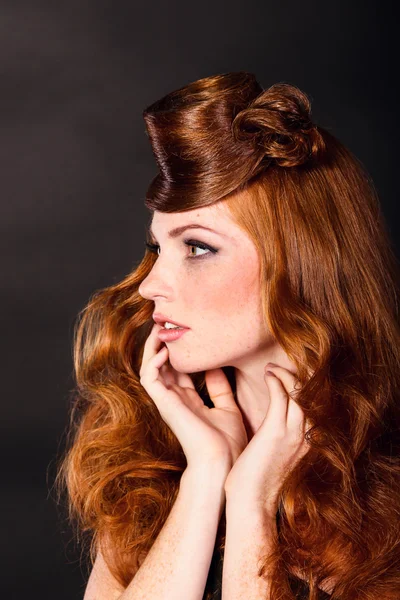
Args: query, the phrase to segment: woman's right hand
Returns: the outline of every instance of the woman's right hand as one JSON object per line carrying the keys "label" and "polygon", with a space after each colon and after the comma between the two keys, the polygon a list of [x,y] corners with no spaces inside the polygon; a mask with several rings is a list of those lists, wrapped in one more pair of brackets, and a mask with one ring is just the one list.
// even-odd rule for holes
{"label": "woman's right hand", "polygon": [[163,327],[155,323],[145,343],[140,373],[140,382],[156,405],[162,418],[177,437],[185,453],[188,467],[191,467],[217,461],[232,466],[248,442],[247,435],[240,410],[235,401],[228,379],[221,368],[206,371],[205,376],[206,387],[214,407],[209,409],[197,392],[189,375],[177,372],[168,362],[169,350],[158,337],[158,331]]}

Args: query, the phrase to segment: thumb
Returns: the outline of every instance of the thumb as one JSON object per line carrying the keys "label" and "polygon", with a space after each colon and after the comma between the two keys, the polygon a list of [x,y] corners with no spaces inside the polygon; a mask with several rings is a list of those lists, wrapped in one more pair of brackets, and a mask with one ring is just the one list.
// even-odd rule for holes
{"label": "thumb", "polygon": [[233,410],[238,408],[234,398],[232,389],[224,372],[220,367],[215,369],[207,370],[205,373],[205,381],[208,393],[212,402],[216,408]]}

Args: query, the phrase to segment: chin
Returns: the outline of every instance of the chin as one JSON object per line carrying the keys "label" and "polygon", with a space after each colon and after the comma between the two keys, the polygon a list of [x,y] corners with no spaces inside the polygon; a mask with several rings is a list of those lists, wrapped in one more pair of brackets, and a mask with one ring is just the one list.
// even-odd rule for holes
{"label": "chin", "polygon": [[191,359],[189,358],[185,360],[184,358],[174,356],[171,351],[169,354],[169,362],[174,370],[180,373],[187,373],[185,374],[200,372],[204,370],[209,367],[204,366],[197,360]]}
{"label": "chin", "polygon": [[181,373],[191,374],[218,368],[222,368],[226,363],[215,362],[217,361],[211,362],[205,359],[203,361],[194,355],[195,356],[185,356],[183,352],[174,352],[173,348],[168,347],[169,353],[169,362],[174,370]]}

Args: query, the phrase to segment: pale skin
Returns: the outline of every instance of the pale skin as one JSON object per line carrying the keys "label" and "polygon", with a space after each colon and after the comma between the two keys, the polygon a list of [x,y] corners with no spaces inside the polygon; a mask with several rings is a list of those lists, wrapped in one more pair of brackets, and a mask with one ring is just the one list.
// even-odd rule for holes
{"label": "pale skin", "polygon": [[[235,367],[237,399],[249,440],[258,429],[265,416],[269,401],[269,390],[265,383],[264,370],[269,361],[295,373],[295,366],[265,327],[261,307],[261,293],[259,279],[259,256],[253,241],[232,219],[224,201],[195,210],[178,213],[154,213],[152,223],[155,240],[160,245],[159,256],[151,272],[139,287],[139,293],[154,302],[155,310],[189,327],[190,331],[178,340],[167,344],[170,364],[179,373],[190,373],[214,369],[229,365]],[[199,229],[189,229],[176,239],[168,239],[169,230],[190,223],[196,223],[214,229],[218,234]],[[197,240],[219,251],[215,254],[200,248],[185,245],[184,240]]]}
{"label": "pale skin", "polygon": [[[138,293],[154,302],[155,312],[159,312],[191,328],[181,339],[168,343],[155,343],[155,350],[160,352],[158,362],[165,383],[193,387],[187,373],[205,370],[207,387],[216,408],[220,406],[226,409],[224,415],[214,414],[196,397],[196,413],[220,431],[229,429],[228,444],[233,465],[224,483],[229,507],[236,514],[236,504],[242,517],[247,505],[259,513],[259,521],[265,524],[265,514],[270,517],[271,527],[275,527],[276,499],[283,476],[308,449],[304,439],[305,425],[302,410],[288,395],[296,386],[295,366],[266,328],[262,315],[258,252],[252,239],[233,221],[224,201],[210,206],[181,213],[154,213],[151,228],[155,243],[159,245],[159,257],[149,275],[141,284]],[[233,553],[231,566],[229,551],[225,554],[223,588],[225,598],[234,598],[237,587],[228,571],[238,571],[238,562],[245,553]],[[221,368],[227,365],[234,366],[237,390],[235,400]],[[200,229],[188,229],[178,237],[170,239],[167,232],[190,223],[212,228],[213,232]],[[215,254],[205,249],[185,245],[196,240],[219,251]],[[183,418],[182,434],[193,440],[192,430]],[[264,597],[267,587],[254,580],[258,592]],[[256,542],[256,546],[267,542],[262,535]],[[265,495],[265,488],[270,490],[268,504]],[[199,449],[212,446],[199,443]],[[248,524],[241,518],[245,532]],[[270,409],[271,393],[275,400]],[[246,581],[247,594],[250,583]],[[268,369],[274,375],[266,375]],[[256,575],[253,569],[249,576]]]}
{"label": "pale skin", "polygon": [[[158,258],[150,273],[140,286],[139,294],[154,302],[154,310],[190,328],[181,338],[172,342],[161,342],[157,335],[162,325],[155,324],[145,344],[140,375],[141,383],[155,403],[162,417],[178,438],[185,453],[190,474],[210,472],[209,466],[218,464],[226,497],[227,533],[223,570],[223,600],[256,600],[267,597],[269,584],[257,576],[261,552],[266,552],[276,528],[275,519],[279,489],[285,475],[308,450],[304,437],[305,425],[303,412],[295,401],[296,374],[295,367],[265,326],[261,309],[261,291],[259,281],[259,260],[255,244],[232,219],[223,201],[210,206],[180,213],[154,213],[152,224],[153,235],[160,248]],[[204,370],[207,389],[214,406],[210,408],[204,405],[188,374]],[[235,366],[237,393],[235,398],[223,370],[223,366]],[[190,223],[214,229],[215,233],[198,228],[189,229],[172,238],[167,234],[173,229]],[[193,241],[205,244],[217,251],[213,252],[194,246]],[[142,598],[128,589],[123,598]]]}

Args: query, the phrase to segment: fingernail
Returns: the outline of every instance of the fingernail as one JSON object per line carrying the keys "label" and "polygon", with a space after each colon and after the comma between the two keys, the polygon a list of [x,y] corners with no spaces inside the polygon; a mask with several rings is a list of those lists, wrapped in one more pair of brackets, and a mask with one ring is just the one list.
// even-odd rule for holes
{"label": "fingernail", "polygon": [[276,375],[272,372],[268,370],[267,369],[266,374],[271,376],[276,377]]}

